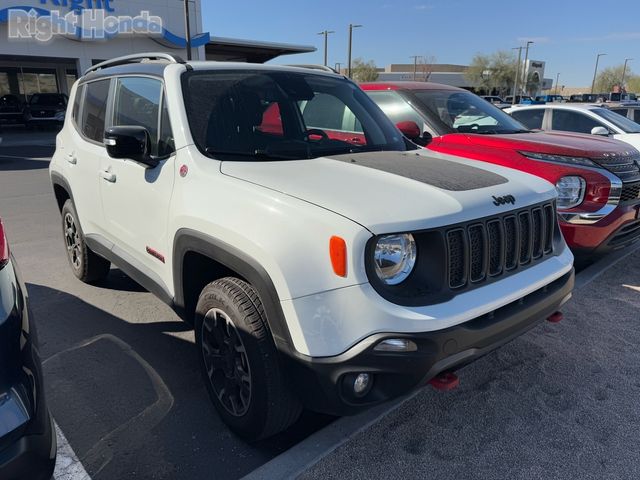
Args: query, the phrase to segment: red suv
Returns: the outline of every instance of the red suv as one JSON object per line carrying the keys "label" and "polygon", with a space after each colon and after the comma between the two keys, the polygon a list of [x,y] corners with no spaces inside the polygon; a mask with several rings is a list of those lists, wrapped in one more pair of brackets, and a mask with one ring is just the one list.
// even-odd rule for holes
{"label": "red suv", "polygon": [[460,88],[426,82],[375,82],[360,85],[409,139],[431,150],[511,167],[542,177],[556,185],[559,194],[557,206],[560,216],[561,227],[567,242],[575,253],[582,257],[624,247],[640,239],[640,153],[625,143],[611,139],[580,134],[531,132],[507,114],[476,95]]}

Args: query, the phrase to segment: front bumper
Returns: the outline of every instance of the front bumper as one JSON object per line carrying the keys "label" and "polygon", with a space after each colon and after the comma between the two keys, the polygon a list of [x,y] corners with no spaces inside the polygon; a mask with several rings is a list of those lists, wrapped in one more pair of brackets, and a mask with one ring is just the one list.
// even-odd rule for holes
{"label": "front bumper", "polygon": [[[315,358],[293,355],[289,357],[291,382],[306,407],[312,410],[335,415],[347,415],[356,413],[365,408],[407,393],[442,372],[454,370],[471,362],[517,337],[541,322],[553,313],[570,298],[574,283],[574,269],[549,284],[511,303],[465,323],[441,330],[418,333],[380,333],[368,337],[344,353],[335,357]],[[417,351],[402,353],[375,352],[374,348],[380,341],[391,338],[409,339],[417,345]],[[352,393],[351,384],[357,373],[370,373],[373,377],[373,387],[364,397],[358,398]]]}
{"label": "front bumper", "polygon": [[610,214],[598,222],[591,224],[573,224],[561,221],[560,226],[566,241],[572,251],[582,256],[605,254],[613,250],[623,248],[640,239],[640,203],[634,204],[620,205]]}

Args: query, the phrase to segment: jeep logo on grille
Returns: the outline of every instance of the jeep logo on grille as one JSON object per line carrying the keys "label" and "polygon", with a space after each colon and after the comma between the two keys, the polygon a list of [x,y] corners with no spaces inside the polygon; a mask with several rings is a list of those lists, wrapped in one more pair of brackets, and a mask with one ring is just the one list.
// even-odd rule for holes
{"label": "jeep logo on grille", "polygon": [[493,204],[497,206],[503,205],[508,203],[509,204],[514,205],[516,200],[514,196],[512,195],[505,195],[507,196],[495,197],[497,196],[492,196],[493,200],[494,200]]}

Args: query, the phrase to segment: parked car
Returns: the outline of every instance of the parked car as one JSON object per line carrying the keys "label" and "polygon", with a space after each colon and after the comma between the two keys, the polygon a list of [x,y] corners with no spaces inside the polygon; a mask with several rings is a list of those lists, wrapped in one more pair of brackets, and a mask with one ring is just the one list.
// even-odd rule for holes
{"label": "parked car", "polygon": [[595,135],[614,138],[622,141],[640,150],[640,125],[620,114],[600,105],[578,104],[555,104],[542,106],[520,106],[504,110],[517,120],[531,128],[571,132]]}
{"label": "parked car", "polygon": [[535,99],[536,102],[550,103],[559,102],[561,103],[565,101],[562,95],[548,94],[550,95],[544,95],[536,96]]}
{"label": "parked car", "polygon": [[200,365],[212,402],[227,426],[252,441],[280,432],[297,419],[302,407],[336,415],[353,414],[377,403],[402,395],[442,372],[450,372],[510,340],[552,314],[569,298],[573,283],[573,257],[556,225],[556,191],[549,183],[518,171],[419,149],[405,138],[355,83],[334,73],[294,67],[216,62],[189,62],[168,54],[143,54],[116,59],[93,67],[73,86],[69,110],[49,170],[61,215],[71,270],[81,281],[96,282],[108,275],[110,261],[169,304],[194,327]]}
{"label": "parked car", "polygon": [[623,103],[611,104],[607,106],[610,110],[623,116],[636,123],[640,124],[640,103],[636,102],[625,102]]}
{"label": "parked car", "polygon": [[30,309],[26,290],[21,278],[15,261],[10,253],[4,227],[0,220],[0,478],[10,480],[46,480],[51,477],[55,465],[56,453],[56,439],[54,426],[45,401],[40,360],[38,354],[38,343],[35,324]]}
{"label": "parked car", "polygon": [[512,105],[508,103],[500,97],[496,96],[483,96],[482,98],[488,101],[498,108],[506,108]]}
{"label": "parked car", "polygon": [[604,101],[605,95],[601,94],[575,94],[569,96],[569,102],[586,103],[595,103]]}
{"label": "parked car", "polygon": [[27,127],[54,125],[61,126],[64,122],[65,114],[67,107],[68,98],[65,94],[53,93],[38,93],[31,96],[25,110],[25,119]]}
{"label": "parked car", "polygon": [[[516,95],[515,98],[515,104],[535,104],[542,103],[535,100],[530,96],[526,95]],[[514,104],[513,98],[515,97],[511,96],[506,96],[505,100],[507,104],[512,105]]]}
{"label": "parked car", "polygon": [[21,96],[9,94],[7,94],[0,97],[0,126],[3,124],[19,124],[24,123],[24,109],[25,105]]}
{"label": "parked car", "polygon": [[[582,260],[630,244],[640,238],[640,221],[637,216],[640,200],[640,171],[636,162],[640,157],[636,150],[621,142],[605,138],[574,134],[550,133],[533,133],[501,110],[481,101],[474,95],[462,89],[433,83],[411,82],[380,82],[360,85],[409,138],[433,151],[452,154],[511,167],[545,178],[557,187],[559,194],[558,206],[561,228],[569,245]],[[543,114],[545,107],[522,106],[515,110],[528,109]],[[530,128],[540,128],[541,124],[523,122]]]}

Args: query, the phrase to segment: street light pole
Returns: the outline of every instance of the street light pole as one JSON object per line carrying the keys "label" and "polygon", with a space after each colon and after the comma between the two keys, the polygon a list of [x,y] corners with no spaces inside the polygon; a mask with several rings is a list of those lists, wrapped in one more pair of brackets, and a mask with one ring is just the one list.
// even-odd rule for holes
{"label": "street light pole", "polygon": [[526,46],[526,50],[524,63],[523,70],[523,85],[525,93],[526,93],[528,81],[528,64],[527,66],[529,49],[530,45],[534,43],[533,41],[527,41]]}
{"label": "street light pole", "polygon": [[324,37],[324,66],[328,66],[328,35],[336,32],[332,31],[325,30],[325,31],[318,33],[318,35],[323,35]]}
{"label": "street light pole", "polygon": [[352,48],[353,30],[354,28],[358,28],[363,26],[364,25],[354,24],[349,24],[349,28],[348,51],[348,78],[352,78]]}
{"label": "street light pole", "polygon": [[557,96],[558,92],[558,86],[560,73],[557,73],[556,80],[555,89],[555,93]]}
{"label": "street light pole", "polygon": [[520,72],[519,71],[520,67],[521,55],[523,47],[515,47],[511,49],[513,50],[517,50],[519,51],[518,56],[514,86],[512,100],[512,105],[515,105],[516,101],[516,98],[518,91],[519,76]]}
{"label": "street light pole", "polygon": [[189,0],[184,0],[184,8],[185,26],[186,42],[187,60],[190,61],[192,60],[191,31],[190,30],[189,4]]}
{"label": "street light pole", "polygon": [[596,79],[599,61],[599,57],[607,55],[606,53],[599,53],[597,55],[594,72],[591,89],[591,94],[595,93],[594,92]]}
{"label": "street light pole", "polygon": [[627,62],[633,60],[633,58],[626,58],[624,64],[623,72],[622,76],[621,85],[621,89],[624,89],[624,83],[626,75]]}
{"label": "street light pole", "polygon": [[415,55],[413,56],[408,57],[411,58],[415,61],[414,62],[413,81],[416,81],[417,77],[417,59],[421,57],[416,55]]}

